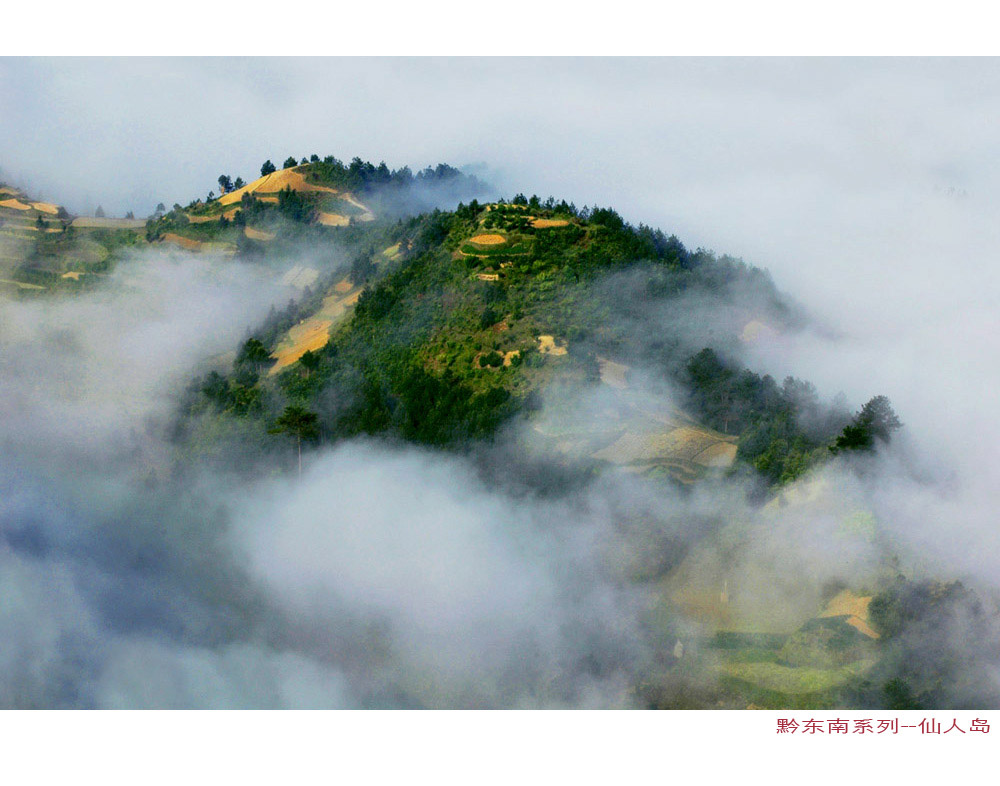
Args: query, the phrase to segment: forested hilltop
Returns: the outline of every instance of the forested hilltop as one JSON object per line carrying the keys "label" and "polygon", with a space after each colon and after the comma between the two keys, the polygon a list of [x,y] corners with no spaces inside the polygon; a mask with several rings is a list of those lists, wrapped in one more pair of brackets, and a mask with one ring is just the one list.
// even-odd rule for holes
{"label": "forested hilltop", "polygon": [[[302,268],[308,282],[298,296],[250,334],[228,368],[215,368],[188,390],[181,440],[195,452],[222,452],[227,439],[242,446],[241,462],[271,461],[293,434],[297,449],[362,434],[452,448],[492,439],[505,424],[532,419],[547,398],[562,401],[590,387],[606,385],[629,404],[628,423],[569,423],[566,418],[546,418],[545,434],[554,443],[573,442],[575,459],[624,465],[686,483],[728,467],[750,469],[768,485],[791,481],[824,456],[851,416],[842,406],[822,406],[810,384],[790,378],[779,383],[740,365],[741,345],[795,326],[802,317],[783,300],[766,274],[733,258],[687,249],[679,239],[644,225],[629,226],[616,211],[518,195],[509,202],[470,203],[401,220],[357,222],[341,227],[335,239],[343,262],[323,250],[328,230],[316,224],[316,214],[299,208],[307,199],[286,186],[271,204],[245,190],[232,217],[199,224],[209,240],[237,228],[267,241],[243,241],[241,253],[251,259],[294,254],[307,246],[316,266]],[[654,427],[642,397],[665,385],[673,390],[669,420]],[[177,227],[169,213],[149,226],[151,236]],[[674,433],[664,446],[619,444],[623,433],[641,443]],[[342,182],[348,170],[340,168],[322,182]]]}

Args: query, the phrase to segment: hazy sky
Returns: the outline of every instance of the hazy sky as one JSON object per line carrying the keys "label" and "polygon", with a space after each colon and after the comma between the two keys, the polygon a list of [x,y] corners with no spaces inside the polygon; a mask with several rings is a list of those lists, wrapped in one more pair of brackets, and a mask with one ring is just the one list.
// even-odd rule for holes
{"label": "hazy sky", "polygon": [[263,161],[318,153],[420,167],[441,162],[481,166],[505,193],[535,192],[586,204],[612,204],[628,217],[674,232],[690,246],[708,246],[793,275],[809,260],[802,256],[837,242],[857,254],[868,230],[882,233],[939,190],[962,189],[981,205],[1000,195],[1000,175],[993,153],[1000,102],[1000,71],[993,60],[903,59],[286,59],[6,59],[0,62],[0,171],[78,212],[91,211],[99,204],[110,212],[148,214],[158,201],[185,203],[216,188],[219,173],[253,179]]}
{"label": "hazy sky", "polygon": [[992,62],[983,60],[709,59],[134,59],[0,59],[0,102],[3,142],[0,163],[11,175],[30,179],[49,196],[81,209],[101,201],[107,208],[146,211],[159,199],[185,201],[208,192],[220,172],[253,176],[263,160],[316,152],[420,166],[444,160],[458,165],[480,163],[508,175],[507,187],[553,193],[578,201],[612,201],[636,217],[690,232],[709,229],[694,208],[709,209],[723,232],[731,209],[759,200],[762,181],[785,191],[770,208],[792,210],[807,186],[818,181],[862,195],[888,186],[986,188],[997,172],[989,154],[998,104],[998,73]]}

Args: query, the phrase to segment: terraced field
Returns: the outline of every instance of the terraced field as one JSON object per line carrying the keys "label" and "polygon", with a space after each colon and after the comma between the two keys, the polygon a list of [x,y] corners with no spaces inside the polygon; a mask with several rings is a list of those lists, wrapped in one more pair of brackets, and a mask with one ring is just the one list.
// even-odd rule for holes
{"label": "terraced field", "polygon": [[307,351],[315,351],[322,348],[329,340],[329,331],[333,325],[343,319],[356,303],[362,291],[362,287],[352,285],[347,279],[343,279],[331,288],[317,313],[291,328],[281,340],[272,355],[276,362],[269,371],[269,375],[276,375],[299,360]]}
{"label": "terraced field", "polygon": [[[664,474],[683,483],[691,483],[711,472],[717,472],[731,466],[736,457],[737,439],[700,425],[680,409],[630,388],[628,381],[629,367],[605,358],[598,358],[602,387],[611,393],[598,418],[580,412],[571,404],[563,405],[535,426],[535,430],[560,452],[610,463],[640,474]],[[571,351],[567,344],[559,344],[551,334],[539,337],[539,353],[558,357]]]}

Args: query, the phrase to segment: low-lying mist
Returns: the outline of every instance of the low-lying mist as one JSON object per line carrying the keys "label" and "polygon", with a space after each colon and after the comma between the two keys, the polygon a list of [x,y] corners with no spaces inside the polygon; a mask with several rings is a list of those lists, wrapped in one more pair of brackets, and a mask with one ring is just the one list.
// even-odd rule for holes
{"label": "low-lying mist", "polygon": [[[830,583],[874,583],[887,545],[844,529],[843,522],[859,510],[873,509],[912,554],[947,553],[936,532],[904,518],[948,507],[948,499],[900,466],[894,454],[879,465],[877,482],[836,463],[803,484],[802,499],[761,510],[747,503],[744,488],[721,479],[688,490],[651,482],[623,471],[581,472],[543,447],[528,449],[535,428],[518,425],[496,445],[463,456],[367,440],[327,446],[307,455],[304,473],[249,479],[203,466],[196,472],[172,473],[168,424],[182,390],[202,364],[234,347],[284,293],[272,274],[238,262],[156,255],[121,264],[110,281],[70,300],[0,301],[0,387],[7,414],[0,426],[0,565],[4,594],[0,632],[7,643],[0,667],[0,704],[8,707],[639,707],[648,702],[641,686],[651,681],[679,706],[697,705],[706,677],[673,672],[679,645],[696,648],[701,622],[685,613],[684,592],[712,595],[722,583],[742,612],[778,620],[806,618]],[[598,422],[623,401],[619,392],[600,385],[569,398],[550,390],[545,406],[574,409],[579,419]],[[677,393],[645,381],[639,368],[632,370],[629,405],[665,413],[676,406]],[[547,470],[562,476],[553,493],[536,475]]]}

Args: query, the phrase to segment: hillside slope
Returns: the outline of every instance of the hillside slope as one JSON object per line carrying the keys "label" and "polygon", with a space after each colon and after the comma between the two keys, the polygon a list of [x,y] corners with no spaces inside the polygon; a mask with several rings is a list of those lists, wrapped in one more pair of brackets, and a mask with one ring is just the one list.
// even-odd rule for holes
{"label": "hillside slope", "polygon": [[[238,362],[227,377],[203,382],[200,396],[189,402],[189,412],[202,418],[209,412],[259,434],[289,405],[314,412],[324,441],[357,434],[382,434],[433,445],[453,445],[493,436],[510,418],[530,416],[535,445],[567,456],[689,482],[733,465],[739,432],[701,421],[695,401],[651,393],[649,378],[678,383],[687,373],[685,364],[710,335],[716,344],[738,348],[745,324],[761,317],[779,326],[790,314],[767,277],[735,260],[688,252],[678,240],[646,227],[628,227],[612,209],[582,213],[564,202],[519,199],[516,203],[470,204],[450,213],[437,212],[394,225],[378,224],[353,236],[353,263],[316,281],[305,297],[274,317],[253,336],[264,352],[251,364]],[[575,417],[582,391],[603,388],[614,413],[597,418]],[[656,322],[673,333],[649,333]],[[633,330],[635,320],[647,322],[646,329]]]}

